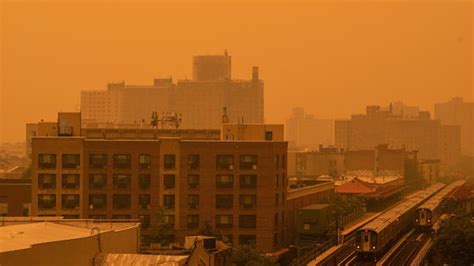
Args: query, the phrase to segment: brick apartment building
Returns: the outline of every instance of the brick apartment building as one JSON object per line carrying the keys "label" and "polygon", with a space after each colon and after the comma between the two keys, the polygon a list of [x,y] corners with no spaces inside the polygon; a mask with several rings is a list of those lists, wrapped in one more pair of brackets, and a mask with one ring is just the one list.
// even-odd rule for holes
{"label": "brick apartment building", "polygon": [[32,197],[31,216],[63,216],[67,218],[122,219],[141,218],[144,228],[155,222],[158,209],[164,207],[167,221],[174,225],[175,242],[182,243],[186,235],[196,234],[199,227],[208,222],[236,247],[242,244],[255,244],[258,250],[270,252],[285,246],[287,181],[286,172],[287,142],[283,141],[282,133],[274,132],[282,128],[268,126],[252,133],[256,137],[246,136],[244,140],[186,139],[179,137],[162,137],[152,134],[148,137],[136,130],[135,135],[126,136],[109,133],[92,138],[85,135],[80,129],[80,113],[59,113],[56,136],[37,136],[32,138]]}

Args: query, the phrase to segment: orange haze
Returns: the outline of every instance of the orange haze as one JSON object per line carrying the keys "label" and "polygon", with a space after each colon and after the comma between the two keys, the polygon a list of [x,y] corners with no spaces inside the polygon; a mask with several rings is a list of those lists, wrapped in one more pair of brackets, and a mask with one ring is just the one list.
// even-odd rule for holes
{"label": "orange haze", "polygon": [[362,112],[366,104],[386,104],[392,100],[398,100],[430,110],[434,102],[444,101],[454,96],[461,96],[471,101],[473,97],[473,69],[472,64],[473,6],[471,1],[391,1],[256,1],[158,1],[15,1],[1,0],[1,48],[0,141],[24,141],[25,122],[55,119],[58,111],[78,110],[80,89],[103,89],[108,81],[124,80],[128,83],[151,84],[154,77],[173,75],[174,79],[191,78],[191,57],[198,54],[223,53],[226,48],[233,57],[233,77],[250,79],[252,65],[259,65],[265,85],[265,116],[267,122],[284,122],[293,106],[301,105],[319,118],[347,117],[354,112]]}

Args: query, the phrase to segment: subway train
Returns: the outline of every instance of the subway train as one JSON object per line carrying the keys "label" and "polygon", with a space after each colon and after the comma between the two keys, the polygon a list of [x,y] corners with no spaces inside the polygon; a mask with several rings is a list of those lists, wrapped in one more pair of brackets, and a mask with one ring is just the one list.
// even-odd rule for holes
{"label": "subway train", "polygon": [[438,193],[434,196],[421,205],[416,209],[415,220],[415,225],[418,230],[423,231],[431,231],[433,226],[442,213],[442,208],[444,199],[452,192],[458,187],[463,185],[466,182],[463,180],[459,180],[453,182],[445,187]]}
{"label": "subway train", "polygon": [[359,257],[365,257],[376,258],[382,254],[393,240],[397,239],[400,234],[413,225],[413,222],[416,208],[425,201],[443,188],[445,184],[437,183],[424,190],[419,191],[411,195],[394,207],[385,212],[364,226],[356,232],[356,252]]}

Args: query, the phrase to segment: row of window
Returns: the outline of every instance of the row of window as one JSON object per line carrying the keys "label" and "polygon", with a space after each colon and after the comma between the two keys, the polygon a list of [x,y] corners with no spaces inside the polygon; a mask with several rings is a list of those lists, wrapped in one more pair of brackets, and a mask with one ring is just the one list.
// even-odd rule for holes
{"label": "row of window", "polygon": [[[93,210],[100,209],[106,209],[107,205],[107,194],[91,194],[89,197],[89,209]],[[113,194],[113,209],[131,209],[131,194]],[[56,194],[38,194],[38,209],[55,209],[56,205]],[[62,209],[75,209],[79,208],[80,196],[76,194],[62,194]],[[239,195],[239,205],[241,209],[256,209],[257,205],[257,199],[256,195]],[[216,195],[216,209],[233,209],[233,194],[228,195]],[[150,209],[151,203],[151,194],[138,194],[138,205],[139,209]],[[189,194],[187,205],[189,209],[198,209],[200,204],[200,198],[198,194]],[[163,195],[163,204],[166,209],[175,209],[175,195],[171,194]]]}
{"label": "row of window", "polygon": [[[89,174],[89,189],[107,189],[107,174]],[[56,174],[38,174],[38,187],[41,189],[52,189],[56,188]],[[119,189],[131,189],[131,174],[113,174],[113,187]],[[69,189],[75,189],[80,187],[80,174],[62,174],[62,188]],[[255,189],[257,185],[257,175],[239,175],[239,184],[241,189]],[[233,188],[234,184],[234,175],[216,175],[216,188]],[[163,177],[163,187],[166,189],[174,189],[176,185],[176,178],[174,174],[165,174]],[[151,184],[151,175],[147,174],[140,174],[138,177],[138,184],[140,189],[149,189]],[[200,175],[188,175],[187,181],[189,189],[195,189],[199,188]]]}
{"label": "row of window", "polygon": [[[256,229],[257,223],[256,215],[239,215],[239,228],[244,229]],[[215,227],[218,229],[228,229],[233,228],[233,215],[216,215],[216,222]],[[199,214],[192,214],[187,216],[187,229],[194,229],[199,227],[200,223]]]}
{"label": "row of window", "polygon": [[[132,165],[131,160],[131,154],[113,154],[113,169],[130,169]],[[89,168],[96,169],[104,169],[108,167],[107,160],[107,154],[89,154]],[[216,155],[216,170],[230,170],[234,169],[234,155]],[[80,154],[62,154],[62,168],[69,169],[75,169],[80,168]],[[52,169],[56,168],[56,154],[39,154],[38,159],[38,167],[41,169]],[[241,170],[253,170],[257,169],[257,155],[240,155],[239,166]],[[165,154],[163,157],[163,166],[165,170],[172,170],[176,169],[176,154]],[[187,166],[189,170],[198,170],[200,167],[200,155],[196,154],[192,154],[188,156]],[[151,169],[151,154],[140,154],[138,167],[141,169]]]}

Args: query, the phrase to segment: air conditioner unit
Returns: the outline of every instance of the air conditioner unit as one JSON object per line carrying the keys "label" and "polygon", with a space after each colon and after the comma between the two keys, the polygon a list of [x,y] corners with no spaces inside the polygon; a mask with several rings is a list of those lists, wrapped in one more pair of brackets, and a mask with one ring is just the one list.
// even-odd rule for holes
{"label": "air conditioner unit", "polygon": [[229,165],[229,169],[232,170],[233,170],[233,165]]}

